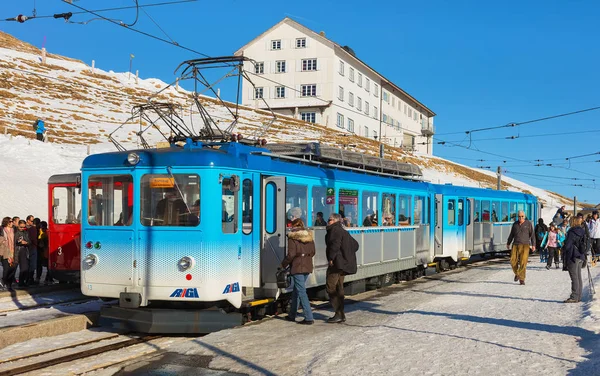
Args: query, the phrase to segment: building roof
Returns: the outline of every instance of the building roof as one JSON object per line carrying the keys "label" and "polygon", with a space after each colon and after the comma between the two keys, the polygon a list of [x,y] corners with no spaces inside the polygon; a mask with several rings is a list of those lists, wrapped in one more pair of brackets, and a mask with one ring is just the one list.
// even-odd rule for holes
{"label": "building roof", "polygon": [[388,79],[365,63],[354,55],[350,53],[339,44],[314,31],[295,21],[288,17],[285,18],[237,50],[234,54],[237,55],[241,55],[246,48],[268,33],[277,28],[282,24],[286,24],[297,29],[301,32],[308,35],[333,49],[348,60],[352,60],[370,71],[381,79],[383,85],[386,85],[398,91],[412,100],[431,117],[436,115],[433,111]]}

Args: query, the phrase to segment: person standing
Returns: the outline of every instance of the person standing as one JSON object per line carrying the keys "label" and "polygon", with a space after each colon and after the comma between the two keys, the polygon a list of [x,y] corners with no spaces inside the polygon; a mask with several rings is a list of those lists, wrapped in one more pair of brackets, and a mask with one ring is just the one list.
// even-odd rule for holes
{"label": "person standing", "polygon": [[18,283],[19,287],[26,287],[28,279],[29,273],[29,254],[30,241],[28,232],[25,220],[20,220],[18,224],[17,230],[14,235],[15,243],[15,261],[16,259],[20,269]]}
{"label": "person standing", "polygon": [[529,255],[530,247],[535,251],[535,239],[533,226],[525,217],[524,211],[520,210],[518,213],[518,220],[513,223],[510,234],[507,241],[507,249],[511,249],[511,244],[513,242],[511,256],[511,264],[514,274],[515,274],[514,281],[519,281],[521,285],[525,285],[526,269]]}
{"label": "person standing", "polygon": [[549,230],[544,237],[540,245],[540,250],[547,247],[548,251],[547,263],[546,268],[548,271],[552,266],[552,262],[554,259],[556,269],[560,268],[559,267],[559,254],[558,250],[562,245],[562,238],[555,224],[551,221]]}
{"label": "person standing", "polygon": [[340,323],[346,321],[344,310],[344,288],[343,284],[345,276],[357,273],[357,267],[356,252],[359,246],[357,241],[344,229],[341,222],[342,218],[339,213],[334,213],[329,216],[326,237],[325,235],[326,251],[326,255],[328,262],[328,267],[326,275],[326,290],[329,296],[331,304],[335,312],[334,316],[327,320],[328,323]]}
{"label": "person standing", "polygon": [[27,281],[28,285],[32,284],[37,283],[34,279],[37,267],[38,257],[38,247],[37,243],[38,235],[38,231],[36,226],[34,222],[34,216],[29,214],[26,218],[26,227],[28,232],[29,238],[29,273]]}
{"label": "person standing", "polygon": [[316,215],[316,219],[314,223],[314,226],[326,226],[327,224],[327,223],[323,217],[323,212],[317,212]]}
{"label": "person standing", "polygon": [[567,216],[567,213],[565,212],[566,208],[565,204],[558,209],[553,218],[553,223],[554,221],[555,225],[559,226]]}
{"label": "person standing", "polygon": [[589,234],[591,242],[591,246],[592,260],[596,261],[598,256],[600,253],[600,225],[599,212],[595,210],[592,213],[592,218],[588,224]]}
{"label": "person standing", "polygon": [[571,294],[569,298],[563,302],[567,303],[576,303],[581,301],[582,293],[582,287],[583,283],[581,270],[586,258],[585,251],[585,231],[581,225],[581,219],[576,217],[572,219],[571,227],[567,234],[563,250],[563,270],[568,271],[571,279]]}
{"label": "person standing", "polygon": [[[539,250],[541,259],[543,256],[544,251],[543,253],[544,248],[540,246],[542,242],[548,232],[548,228],[544,223],[543,219],[539,217],[538,222],[539,223],[535,226],[536,244],[536,248]],[[548,256],[546,253],[546,257]],[[542,261],[546,261],[548,260],[544,260]],[[551,224],[553,223],[552,221]]]}
{"label": "person standing", "polygon": [[36,136],[37,140],[40,141],[44,142],[44,135],[46,131],[44,121],[40,119],[37,119],[35,124]]}
{"label": "person standing", "polygon": [[41,221],[40,226],[38,238],[38,260],[36,272],[36,280],[41,282],[41,277],[43,273],[43,267],[45,266],[47,270],[45,280],[45,285],[51,281],[49,267],[49,245],[48,240],[47,221]]}
{"label": "person standing", "polygon": [[281,268],[285,268],[291,264],[291,274],[293,282],[293,290],[291,298],[291,308],[286,320],[291,321],[295,321],[299,302],[302,307],[304,314],[304,320],[297,323],[302,324],[310,325],[314,323],[313,316],[306,290],[305,284],[309,274],[313,272],[313,258],[316,253],[313,232],[305,229],[302,219],[296,217],[291,224],[291,230],[288,235],[288,245],[286,258],[282,261]]}
{"label": "person standing", "polygon": [[2,263],[3,272],[2,277],[2,284],[10,291],[12,291],[12,286],[15,281],[15,275],[17,264],[14,255],[15,249],[14,232],[12,226],[12,220],[8,217],[4,217],[1,224],[0,233],[0,256]]}

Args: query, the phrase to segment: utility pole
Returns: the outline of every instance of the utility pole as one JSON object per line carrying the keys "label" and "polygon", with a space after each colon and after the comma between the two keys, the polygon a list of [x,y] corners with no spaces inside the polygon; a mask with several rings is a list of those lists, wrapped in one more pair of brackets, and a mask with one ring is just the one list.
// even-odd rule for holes
{"label": "utility pole", "polygon": [[380,81],[379,86],[379,100],[380,98],[379,107],[379,115],[378,113],[379,119],[379,139],[380,143],[379,148],[380,158],[384,158],[384,149],[382,141],[383,141],[382,132],[382,97],[383,83],[384,82]]}
{"label": "utility pole", "polygon": [[575,217],[577,214],[577,199],[575,195],[574,198],[574,203],[573,216]]}
{"label": "utility pole", "polygon": [[497,169],[497,190],[501,190],[501,181],[502,173],[501,166],[498,166]]}

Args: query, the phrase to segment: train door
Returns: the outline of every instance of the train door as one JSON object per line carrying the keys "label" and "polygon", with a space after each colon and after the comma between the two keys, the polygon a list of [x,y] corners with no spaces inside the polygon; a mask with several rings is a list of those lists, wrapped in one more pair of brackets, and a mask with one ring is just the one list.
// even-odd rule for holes
{"label": "train door", "polygon": [[465,225],[464,216],[464,199],[453,196],[443,196],[443,214],[442,218],[443,236],[443,248],[444,254],[452,256],[454,258],[458,257],[458,254],[464,250],[464,229]]}
{"label": "train door", "polygon": [[49,196],[48,235],[48,254],[49,262],[48,266],[53,278],[63,282],[79,282],[80,242],[81,226],[80,222],[81,210],[81,181],[80,174],[65,174],[50,176],[48,191]]}
{"label": "train door", "polygon": [[[243,261],[242,286],[247,287],[260,287],[258,264],[259,266],[258,258],[260,247],[259,240],[260,242],[260,210],[254,210],[257,203],[254,199],[259,197],[260,191],[260,186],[255,185],[253,173],[243,173],[241,177],[242,181],[241,186],[242,234],[242,259]],[[245,295],[250,295],[247,291]]]}
{"label": "train door", "polygon": [[443,195],[439,194],[435,194],[434,219],[435,226],[434,237],[434,245],[435,243],[434,255],[442,255],[443,253]]}
{"label": "train door", "polygon": [[286,182],[285,177],[270,176],[262,178],[262,194],[261,223],[261,254],[260,258],[261,282],[261,286],[266,290],[277,291],[276,280],[275,274],[278,266],[285,256],[286,242],[286,225],[285,206]]}
{"label": "train door", "polygon": [[466,211],[465,209],[466,216],[466,223],[465,234],[466,238],[465,243],[465,250],[471,254],[474,249],[473,226],[473,221],[470,219],[473,218],[474,204],[474,198],[466,198]]}

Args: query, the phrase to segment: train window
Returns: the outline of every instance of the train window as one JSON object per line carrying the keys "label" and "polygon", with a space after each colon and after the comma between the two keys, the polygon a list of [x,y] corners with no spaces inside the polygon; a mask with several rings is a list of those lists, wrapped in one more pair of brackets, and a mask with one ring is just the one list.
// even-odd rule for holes
{"label": "train window", "polygon": [[500,206],[498,201],[494,201],[492,202],[492,206],[491,221],[494,222],[499,222],[500,210]]}
{"label": "train window", "polygon": [[481,201],[479,200],[474,200],[474,217],[473,221],[474,223],[478,223],[481,222],[481,215],[480,217],[481,209]]}
{"label": "train window", "polygon": [[463,199],[459,199],[458,202],[457,210],[458,216],[458,225],[461,226],[464,224],[464,201]]}
{"label": "train window", "polygon": [[411,225],[411,221],[412,213],[411,208],[412,200],[412,196],[408,195],[399,195],[399,208],[398,213],[399,225]]}
{"label": "train window", "polygon": [[382,196],[382,206],[381,211],[383,218],[382,226],[395,226],[396,206],[396,195],[394,194],[384,193]]}
{"label": "train window", "polygon": [[484,200],[485,201],[481,201],[481,203],[482,217],[481,215],[482,222],[490,222],[490,201]]}
{"label": "train window", "polygon": [[342,217],[346,227],[356,227],[358,224],[358,190],[354,189],[339,189],[338,191],[339,213]]}
{"label": "train window", "polygon": [[[334,188],[330,188],[318,186],[313,186],[312,191],[312,222],[313,226],[326,226],[326,222],[329,217],[334,211],[335,196],[335,192]],[[317,219],[317,213],[322,213],[323,222],[319,219]]]}
{"label": "train window", "polygon": [[503,222],[507,222],[509,219],[509,206],[508,202],[501,202],[501,221]]}
{"label": "train window", "polygon": [[527,211],[526,212],[526,219],[530,219],[529,220],[533,219],[533,204],[527,204],[526,207]]}
{"label": "train window", "polygon": [[528,216],[529,217],[525,210],[525,203],[519,202],[517,205],[517,212],[519,211],[523,211],[527,220]]}
{"label": "train window", "polygon": [[140,221],[143,226],[197,226],[200,221],[200,177],[196,174],[147,174],[142,176],[140,184],[140,194],[141,214]]}
{"label": "train window", "polygon": [[81,220],[81,199],[78,187],[55,187],[52,191],[52,222],[55,224],[78,224]]}
{"label": "train window", "polygon": [[415,196],[414,200],[415,200],[414,216],[413,217],[414,225],[427,224],[426,218],[426,214],[424,206],[425,202],[425,198],[421,196]]}
{"label": "train window", "polygon": [[276,232],[277,228],[276,222],[277,216],[277,187],[274,182],[270,182],[266,184],[265,201],[265,229],[267,233],[272,234]]}
{"label": "train window", "polygon": [[[221,214],[222,220],[222,229],[223,233],[237,233],[238,228],[239,208],[238,201],[239,193],[239,180],[233,178],[235,175],[230,178],[223,178],[222,184],[222,198],[221,196],[222,210]],[[237,189],[235,189],[235,184],[230,184],[237,180],[238,182]]]}
{"label": "train window", "polygon": [[286,204],[287,218],[286,225],[289,225],[294,219],[298,218],[302,219],[303,223],[307,225],[306,218],[307,220],[307,186],[303,185],[291,184],[286,184]]}
{"label": "train window", "polygon": [[88,181],[88,224],[94,226],[128,226],[132,224],[133,206],[133,179],[131,175],[92,175]]}
{"label": "train window", "polygon": [[512,221],[516,221],[517,215],[517,203],[515,202],[510,202],[510,220]]}
{"label": "train window", "polygon": [[253,217],[252,219],[253,211],[253,185],[251,179],[244,179],[242,186],[242,232],[245,234],[250,234],[253,229]]}
{"label": "train window", "polygon": [[364,191],[362,195],[362,204],[363,226],[379,226],[379,219],[377,214],[378,194],[377,192]]}
{"label": "train window", "polygon": [[455,225],[456,221],[455,218],[456,212],[455,214],[455,209],[456,203],[454,199],[450,199],[452,200],[448,200],[447,211],[447,224],[450,225]]}

